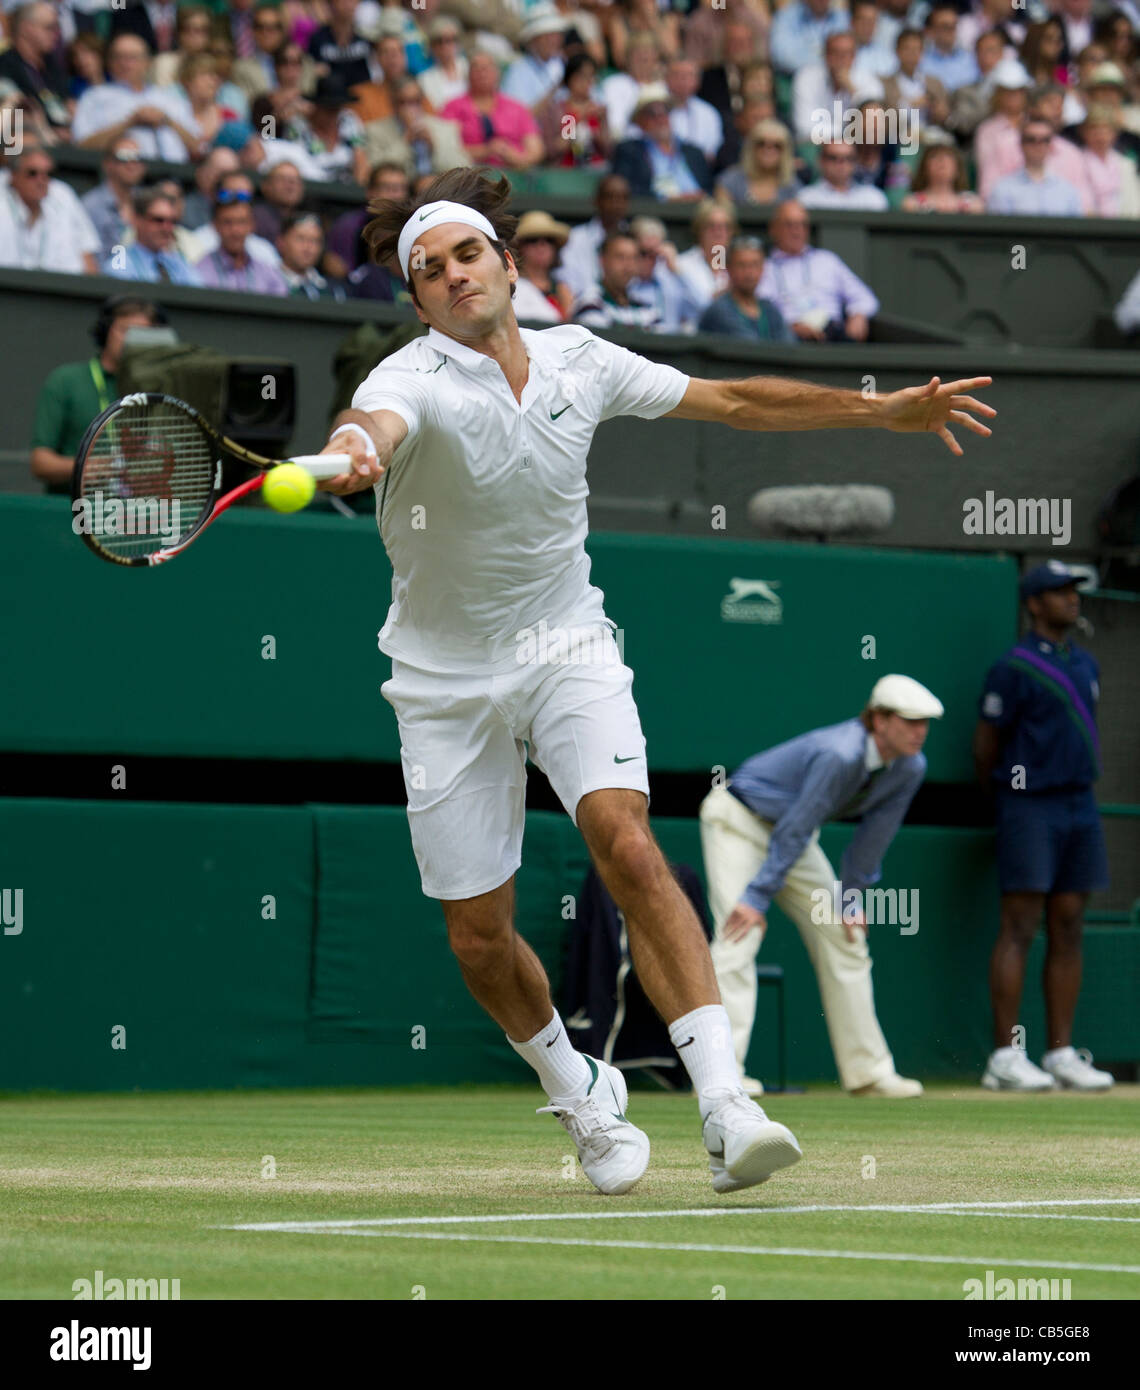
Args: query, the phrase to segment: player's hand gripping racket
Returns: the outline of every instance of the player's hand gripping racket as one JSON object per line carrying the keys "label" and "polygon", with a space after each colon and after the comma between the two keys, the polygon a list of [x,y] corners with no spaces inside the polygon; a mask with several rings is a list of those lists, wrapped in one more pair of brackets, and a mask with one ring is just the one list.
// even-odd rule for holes
{"label": "player's hand gripping racket", "polygon": [[[135,393],[111,404],[90,425],[77,450],[72,483],[73,527],[102,559],[126,566],[154,566],[180,553],[228,507],[263,484],[266,471],[285,461],[298,464],[319,480],[349,471],[352,457],[346,453],[296,456],[288,460],[267,459],[218,434],[196,410],[178,399],[159,393]],[[263,471],[221,496],[221,454],[226,454]]]}

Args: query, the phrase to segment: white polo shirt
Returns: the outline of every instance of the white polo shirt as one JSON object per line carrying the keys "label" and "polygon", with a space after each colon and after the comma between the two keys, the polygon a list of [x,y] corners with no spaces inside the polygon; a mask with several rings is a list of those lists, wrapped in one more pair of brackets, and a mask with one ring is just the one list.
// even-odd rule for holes
{"label": "white polo shirt", "polygon": [[[120,123],[141,107],[152,106],[159,108],[194,136],[201,133],[188,101],[177,88],[149,86],[138,92],[115,81],[88,87],[78,100],[72,123],[72,142],[79,144],[92,135]],[[171,127],[131,126],[126,133],[138,144],[143,159],[159,158],[172,162],[186,162],[191,156],[180,136]]]}
{"label": "white polo shirt", "polygon": [[595,624],[604,620],[603,593],[589,582],[590,563],[584,545],[587,533],[587,455],[598,423],[623,414],[656,419],[679,405],[690,379],[672,366],[655,363],[598,337],[579,324],[539,330],[519,329],[531,363],[520,405],[497,361],[433,329],[384,360],[357,390],[351,405],[363,411],[392,410],[407,422],[408,433],[376,488],[378,525],[393,568],[392,602],[378,645],[387,655],[429,671],[497,672],[517,668],[518,633],[545,620],[550,628]]}
{"label": "white polo shirt", "polygon": [[27,206],[10,187],[9,175],[4,171],[0,176],[0,266],[83,274],[85,270],[83,255],[90,252],[98,262],[101,252],[101,244],[97,231],[78,197],[68,184],[53,177],[34,222]]}

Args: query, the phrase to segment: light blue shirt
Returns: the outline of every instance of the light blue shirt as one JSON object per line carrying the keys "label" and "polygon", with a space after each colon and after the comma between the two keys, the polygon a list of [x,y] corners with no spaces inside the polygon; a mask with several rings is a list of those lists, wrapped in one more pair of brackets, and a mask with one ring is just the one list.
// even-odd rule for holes
{"label": "light blue shirt", "polygon": [[833,33],[846,31],[849,26],[848,14],[843,10],[832,9],[821,19],[817,19],[801,0],[794,0],[777,12],[772,22],[770,34],[770,54],[772,65],[786,73],[793,73],[805,64],[821,61],[826,38]]}
{"label": "light blue shirt", "polygon": [[160,254],[152,252],[137,242],[124,249],[121,267],[114,263],[119,259],[117,252],[104,263],[104,273],[120,278],[158,283],[162,281],[159,267],[160,261],[166,270],[171,284],[200,286],[202,282],[196,270],[174,249]]}
{"label": "light blue shirt", "polygon": [[961,47],[955,47],[948,56],[928,44],[918,67],[919,74],[936,77],[949,92],[978,81],[980,75],[974,55]]}
{"label": "light blue shirt", "polygon": [[1055,174],[1048,173],[1041,179],[1034,179],[1023,169],[999,179],[992,190],[986,206],[988,213],[1004,214],[1082,217],[1082,208],[1080,195],[1074,186]]}
{"label": "light blue shirt", "polygon": [[700,307],[685,281],[659,260],[651,276],[647,278],[637,278],[631,281],[628,290],[630,297],[656,305],[659,321],[655,326],[659,332],[677,333],[690,331],[700,311]]}
{"label": "light blue shirt", "polygon": [[694,177],[681,151],[679,143],[674,141],[672,155],[667,154],[654,141],[646,139],[645,144],[649,154],[651,169],[651,183],[655,196],[662,199],[675,198],[684,194],[702,192],[701,186]]}
{"label": "light blue shirt", "polygon": [[561,82],[564,69],[564,60],[560,55],[544,63],[528,52],[509,66],[503,77],[500,89],[503,94],[531,108],[551,93]]}
{"label": "light blue shirt", "polygon": [[730,787],[755,814],[773,823],[767,858],[742,895],[742,900],[763,913],[783,887],[785,878],[823,822],[842,813],[856,797],[866,794],[858,809],[861,821],[842,859],[840,877],[844,888],[867,889],[881,877],[881,861],[926,773],[926,760],[922,754],[896,758],[869,781],[873,769],[883,767],[874,742],[857,717],[836,725],[817,729],[747,759],[730,777]]}
{"label": "light blue shirt", "polygon": [[834,252],[809,246],[799,255],[793,256],[778,250],[772,251],[766,259],[757,295],[775,302],[788,324],[800,322],[807,313],[825,311],[829,322],[842,321],[854,314],[872,317],[878,312],[879,302],[874,294]]}

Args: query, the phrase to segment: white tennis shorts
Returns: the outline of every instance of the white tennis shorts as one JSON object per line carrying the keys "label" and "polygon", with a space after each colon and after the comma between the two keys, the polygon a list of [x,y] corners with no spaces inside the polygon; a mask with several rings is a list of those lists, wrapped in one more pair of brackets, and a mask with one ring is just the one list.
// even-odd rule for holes
{"label": "white tennis shorts", "polygon": [[584,643],[571,643],[567,660],[553,648],[503,674],[433,673],[393,660],[393,676],[380,689],[397,714],[412,840],[425,896],[448,900],[467,899],[490,891],[507,881],[521,865],[527,756],[544,773],[573,821],[581,797],[602,788],[633,788],[649,796],[645,740],[632,694],[633,671],[623,663],[613,634],[607,626]]}

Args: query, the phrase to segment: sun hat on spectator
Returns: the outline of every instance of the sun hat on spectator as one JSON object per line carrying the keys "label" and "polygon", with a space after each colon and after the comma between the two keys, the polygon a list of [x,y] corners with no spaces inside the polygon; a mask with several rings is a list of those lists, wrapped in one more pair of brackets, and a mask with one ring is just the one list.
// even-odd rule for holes
{"label": "sun hat on spectator", "polygon": [[1033,84],[1029,75],[1021,63],[1013,59],[1002,59],[989,74],[989,80],[992,87],[1013,90],[1027,88]]}
{"label": "sun hat on spectator", "polygon": [[632,112],[630,119],[635,120],[643,109],[649,105],[662,104],[668,105],[670,101],[670,94],[664,83],[650,83],[641,88]]}
{"label": "sun hat on spectator", "polygon": [[452,17],[445,15],[439,15],[431,22],[427,32],[429,43],[435,42],[438,38],[448,35],[459,37],[462,33],[462,26]]}
{"label": "sun hat on spectator", "polygon": [[515,232],[515,240],[520,242],[530,239],[548,237],[555,241],[557,245],[562,246],[567,242],[571,229],[569,225],[559,222],[548,213],[541,210],[532,210],[522,215]]}
{"label": "sun hat on spectator", "polygon": [[1125,74],[1115,62],[1104,62],[1097,65],[1092,71],[1087,85],[1089,89],[1101,86],[1111,86],[1126,87]]}
{"label": "sun hat on spectator", "polygon": [[569,24],[552,4],[540,4],[533,8],[522,28],[519,37],[520,44],[525,44],[545,34],[555,32],[565,32]]}

